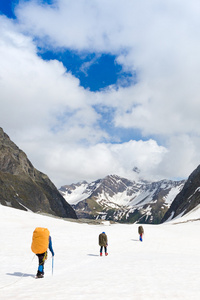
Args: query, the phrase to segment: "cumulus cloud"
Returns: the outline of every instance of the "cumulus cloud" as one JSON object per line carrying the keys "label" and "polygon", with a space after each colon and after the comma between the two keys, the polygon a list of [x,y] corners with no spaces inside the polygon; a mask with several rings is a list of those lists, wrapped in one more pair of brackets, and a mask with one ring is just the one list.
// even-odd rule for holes
{"label": "cumulus cloud", "polygon": [[79,80],[66,71],[62,64],[56,60],[50,61],[44,61],[37,56],[36,49],[32,40],[17,31],[16,28],[12,22],[1,18],[0,23],[5,26],[1,26],[1,47],[0,51],[1,59],[0,81],[1,89],[1,122],[12,125],[16,129],[24,131],[25,124],[27,124],[27,130],[30,130],[29,123],[33,134],[35,128],[39,134],[43,131],[50,130],[58,131],[75,127],[79,128],[80,132],[73,135],[75,140],[76,134],[86,136],[81,131],[90,131],[87,136],[97,136],[101,139],[100,129],[95,128],[95,134],[91,132],[93,127],[98,119],[98,115],[87,102],[90,97],[88,92],[83,89],[79,84]]}
{"label": "cumulus cloud", "polygon": [[[189,2],[171,1],[165,3],[155,0],[139,2],[135,1],[71,1],[59,0],[52,6],[39,5],[34,1],[27,2],[17,8],[17,13],[21,26],[25,26],[26,31],[32,32],[41,39],[45,37],[52,46],[69,48],[81,51],[109,52],[118,56],[118,61],[127,69],[137,71],[138,83],[135,87],[131,87],[128,95],[127,89],[110,93],[106,100],[102,96],[100,101],[106,105],[111,97],[116,99],[111,104],[117,107],[116,126],[141,128],[144,134],[173,134],[174,130],[178,133],[184,133],[199,132],[199,120],[197,112],[199,107],[198,95],[199,91],[199,68],[200,58],[198,53],[200,49],[199,34],[197,29],[200,24],[198,3],[194,1]],[[121,100],[123,97],[123,106]],[[120,107],[117,106],[120,101]]]}
{"label": "cumulus cloud", "polygon": [[[62,184],[77,182],[82,180],[86,180],[90,181],[104,177],[110,174],[114,174],[134,180],[146,179],[151,180],[160,179],[160,175],[157,171],[160,163],[165,156],[167,152],[166,148],[159,146],[153,139],[148,141],[131,141],[121,144],[111,144],[99,143],[95,145],[86,146],[80,145],[79,146],[71,144],[66,145],[63,143],[51,143],[51,149],[45,148],[45,141],[41,148],[40,155],[40,159],[36,153],[35,158],[33,153],[33,158],[46,169],[48,169],[50,178],[54,178],[55,182]],[[30,145],[30,141],[26,146],[29,153],[35,149],[37,153],[38,142],[33,141]],[[133,167],[136,167],[142,171],[138,174],[133,172]]]}
{"label": "cumulus cloud", "polygon": [[[134,178],[135,174],[131,170],[135,165],[141,170],[141,174],[148,179],[156,179],[178,177],[187,177],[199,163],[200,132],[199,103],[200,88],[199,84],[200,44],[199,38],[200,8],[197,0],[188,1],[172,0],[162,3],[157,0],[146,1],[113,0],[73,1],[58,0],[52,5],[43,4],[39,1],[21,1],[15,10],[17,18],[14,22],[0,15],[0,72],[1,106],[0,113],[1,125],[14,141],[27,153],[33,164],[42,171],[47,173],[58,186],[67,183],[84,179],[92,180],[113,173]],[[79,80],[66,70],[62,63],[55,60],[45,61],[37,55],[37,44],[52,49],[67,49],[97,54],[106,53],[116,56],[116,61],[122,65],[123,69],[137,74],[137,83],[128,87],[113,85],[99,92],[91,92],[81,87]],[[142,140],[134,140],[134,135],[126,142],[111,144],[118,137],[110,136],[106,127],[101,128],[102,115],[96,106],[113,110],[111,123],[114,128],[140,130]]]}

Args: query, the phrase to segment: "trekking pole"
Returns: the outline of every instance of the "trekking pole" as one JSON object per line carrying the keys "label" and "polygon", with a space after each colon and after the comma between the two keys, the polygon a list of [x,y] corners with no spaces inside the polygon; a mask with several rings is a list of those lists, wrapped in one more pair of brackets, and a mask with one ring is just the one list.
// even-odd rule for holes
{"label": "trekking pole", "polygon": [[52,255],[52,276],[53,274],[54,262],[54,257]]}

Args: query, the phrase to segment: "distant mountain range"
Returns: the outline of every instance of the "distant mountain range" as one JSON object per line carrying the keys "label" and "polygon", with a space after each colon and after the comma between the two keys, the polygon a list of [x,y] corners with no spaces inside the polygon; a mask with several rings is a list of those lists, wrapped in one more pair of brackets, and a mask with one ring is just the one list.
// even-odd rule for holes
{"label": "distant mountain range", "polygon": [[63,196],[72,206],[75,210],[79,218],[103,219],[129,223],[137,222],[138,223],[159,224],[184,215],[198,207],[200,204],[200,164],[191,174],[187,180],[178,181],[164,180],[156,182],[151,182],[143,181],[137,182],[122,178],[116,175],[111,175],[93,182],[91,183],[83,182],[76,184],[62,186],[59,190]]}
{"label": "distant mountain range", "polygon": [[161,222],[176,196],[183,188],[185,181],[178,181],[164,180],[156,182],[149,182],[145,181],[137,182],[131,181],[125,178],[122,178],[116,175],[110,175],[102,179],[100,179],[91,183],[83,182],[75,184],[62,186],[59,190],[68,203],[72,205],[77,214],[78,218],[101,219],[130,223],[137,222],[141,223],[158,224]]}
{"label": "distant mountain range", "polygon": [[164,180],[153,182],[142,181],[138,182],[133,181],[114,175],[110,175],[104,178],[88,183],[85,181],[80,183],[63,186],[58,190],[46,175],[34,168],[24,152],[17,147],[10,139],[8,135],[0,127],[0,204],[23,210],[29,210],[39,213],[45,213],[64,218],[73,218],[99,219],[129,223],[141,223],[158,224],[186,214],[196,208],[200,203],[200,165],[194,170],[187,180],[178,181]]}
{"label": "distant mountain range", "polygon": [[66,201],[61,195],[57,189],[47,176],[34,168],[24,152],[17,147],[10,139],[8,135],[0,127],[0,204],[23,210],[29,210],[40,213],[46,213],[65,218],[77,218],[75,211]]}

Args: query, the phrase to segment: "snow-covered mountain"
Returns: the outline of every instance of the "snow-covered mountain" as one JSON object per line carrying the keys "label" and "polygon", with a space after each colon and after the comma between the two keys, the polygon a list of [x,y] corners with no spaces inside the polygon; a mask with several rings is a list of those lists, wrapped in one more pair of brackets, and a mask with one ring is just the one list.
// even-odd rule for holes
{"label": "snow-covered mountain", "polygon": [[193,210],[194,208],[199,207],[200,203],[200,164],[191,174],[189,177],[180,193],[177,195],[169,209],[165,215],[162,221],[163,222],[174,218],[178,216],[182,216]]}
{"label": "snow-covered mountain", "polygon": [[156,224],[160,223],[163,217],[176,196],[183,188],[185,181],[178,181],[164,180],[156,182],[148,182],[144,181],[138,182],[131,181],[125,178],[120,177],[116,175],[110,175],[102,179],[89,183],[85,182],[87,181],[75,184],[62,186],[59,191],[70,205],[75,209],[76,213],[79,218],[102,219],[131,223],[135,222]]}

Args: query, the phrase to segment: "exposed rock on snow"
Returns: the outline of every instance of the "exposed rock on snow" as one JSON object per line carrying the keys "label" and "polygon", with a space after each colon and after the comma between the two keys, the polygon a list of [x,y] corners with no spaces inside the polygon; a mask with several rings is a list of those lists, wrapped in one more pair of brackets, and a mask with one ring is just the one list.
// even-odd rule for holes
{"label": "exposed rock on snow", "polygon": [[109,175],[103,179],[95,181],[91,183],[84,182],[70,185],[66,185],[60,188],[61,193],[68,203],[72,205],[76,212],[78,217],[82,218],[101,219],[125,222],[131,222],[150,223],[155,224],[159,223],[170,206],[175,197],[183,187],[185,181],[178,181],[164,180],[157,182],[148,182],[144,181],[138,182],[131,181],[125,178],[122,178],[116,175]]}

